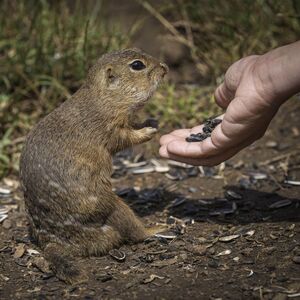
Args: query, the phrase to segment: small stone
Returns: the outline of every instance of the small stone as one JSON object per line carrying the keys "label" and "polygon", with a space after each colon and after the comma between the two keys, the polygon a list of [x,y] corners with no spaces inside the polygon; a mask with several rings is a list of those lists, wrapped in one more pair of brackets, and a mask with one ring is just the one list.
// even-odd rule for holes
{"label": "small stone", "polygon": [[212,268],[217,268],[219,266],[219,262],[216,260],[209,260],[208,262],[208,266]]}
{"label": "small stone", "polygon": [[253,249],[251,248],[246,248],[241,251],[241,252],[244,256],[248,256],[252,253]]}
{"label": "small stone", "polygon": [[46,258],[40,257],[34,257],[31,262],[34,267],[38,268],[41,272],[46,273],[51,273],[50,269],[49,264],[45,259]]}
{"label": "small stone", "polygon": [[100,274],[96,274],[96,280],[103,282],[105,282],[109,281],[113,279],[113,276],[111,274],[103,273],[98,273]]}
{"label": "small stone", "polygon": [[2,227],[6,229],[10,229],[12,225],[11,221],[9,219],[7,219],[5,220],[4,221],[2,224]]}
{"label": "small stone", "polygon": [[180,253],[180,258],[185,261],[186,259],[187,261],[188,255],[186,253],[182,253],[181,255]]}
{"label": "small stone", "polygon": [[188,191],[192,193],[198,192],[197,191],[197,189],[193,187],[189,187]]}
{"label": "small stone", "polygon": [[140,260],[147,263],[151,263],[153,262],[155,258],[154,255],[148,254],[145,255],[140,257]]}
{"label": "small stone", "polygon": [[5,276],[2,274],[0,274],[0,278],[4,280],[4,281],[8,281],[11,279],[9,277]]}
{"label": "small stone", "polygon": [[216,251],[215,248],[211,247],[209,249],[208,247],[208,252],[210,255],[214,255]]}
{"label": "small stone", "polygon": [[300,264],[300,256],[294,256],[293,259],[292,259],[294,263],[299,264]]}
{"label": "small stone", "polygon": [[16,246],[15,250],[14,255],[13,254],[14,259],[20,258],[24,255],[25,251],[25,244],[20,243],[20,244]]}
{"label": "small stone", "polygon": [[195,245],[188,247],[188,249],[187,250],[191,252],[195,255],[197,255],[202,256],[206,254],[207,250],[207,246],[203,245]]}

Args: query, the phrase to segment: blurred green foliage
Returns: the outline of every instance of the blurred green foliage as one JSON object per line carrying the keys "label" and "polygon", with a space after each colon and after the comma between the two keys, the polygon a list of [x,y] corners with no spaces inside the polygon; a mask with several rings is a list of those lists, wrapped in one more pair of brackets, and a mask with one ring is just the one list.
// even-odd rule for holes
{"label": "blurred green foliage", "polygon": [[215,88],[211,85],[207,86],[191,85],[181,85],[181,86],[170,83],[167,83],[162,85],[162,86],[153,98],[146,106],[145,110],[148,116],[158,119],[161,127],[163,131],[168,130],[171,128],[177,128],[192,127],[206,119],[213,116],[216,116],[221,113],[221,109],[214,103],[213,94]]}
{"label": "blurred green foliage", "polygon": [[[1,0],[0,7],[0,177],[17,170],[18,160],[25,135],[41,116],[47,113],[69,96],[80,86],[90,65],[103,53],[128,46],[136,29],[134,25],[127,33],[117,24],[112,24],[103,14],[102,1]],[[212,99],[213,87],[231,63],[243,56],[254,53],[261,53],[269,49],[299,39],[300,27],[300,1],[296,0],[233,0],[229,1],[215,0],[196,0],[154,1],[136,1],[144,6],[148,4],[153,8],[143,13],[153,15],[165,26],[168,37],[184,44],[189,50],[191,60],[205,81],[212,84],[205,86],[176,86],[172,83],[164,84],[146,109],[147,114],[159,118],[162,126],[192,126],[209,116],[214,115],[219,112]]]}
{"label": "blurred green foliage", "polygon": [[245,56],[252,54],[261,54],[275,47],[298,40],[300,35],[300,0],[232,0],[228,1],[220,0],[178,0],[176,1],[166,1],[164,6],[159,7],[155,1],[139,1],[151,14],[159,20],[169,33],[169,38],[182,43],[190,50],[190,55],[193,60],[198,71],[207,79],[213,81],[224,72],[231,63]]}
{"label": "blurred green foliage", "polygon": [[52,109],[60,102],[67,97],[79,87],[86,74],[89,64],[104,53],[127,46],[130,36],[122,34],[119,28],[108,24],[101,16],[101,2],[99,1],[89,9],[83,10],[79,1],[75,1],[71,7],[64,1],[28,0],[24,1],[12,0],[2,0],[0,4],[0,116],[1,123],[0,132],[0,177],[10,170],[17,168],[22,139],[18,139],[19,136],[25,135],[38,118]]}

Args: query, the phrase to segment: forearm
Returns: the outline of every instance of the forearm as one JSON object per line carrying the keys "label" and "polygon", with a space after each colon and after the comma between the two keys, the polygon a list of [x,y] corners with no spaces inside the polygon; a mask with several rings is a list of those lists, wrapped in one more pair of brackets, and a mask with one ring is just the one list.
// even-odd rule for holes
{"label": "forearm", "polygon": [[299,41],[292,44],[278,48],[263,55],[258,58],[257,68],[258,78],[263,85],[263,94],[267,96],[266,100],[272,102],[274,105],[274,101],[280,105],[281,104],[293,95],[300,92],[300,41]]}

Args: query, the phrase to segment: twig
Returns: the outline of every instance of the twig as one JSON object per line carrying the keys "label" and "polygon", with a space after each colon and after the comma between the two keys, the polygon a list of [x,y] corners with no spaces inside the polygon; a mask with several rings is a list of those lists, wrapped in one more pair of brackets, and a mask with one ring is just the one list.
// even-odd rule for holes
{"label": "twig", "polygon": [[[191,57],[194,62],[196,67],[201,74],[206,74],[208,71],[208,67],[209,63],[206,61],[207,59],[203,53],[201,58],[197,53],[197,48],[194,43],[194,40],[191,23],[188,18],[188,15],[185,9],[183,9],[183,16],[184,20],[183,25],[185,28],[187,34],[187,38],[182,35],[176,28],[172,23],[171,23],[161,14],[152,6],[146,1],[138,0],[136,1],[139,3],[153,16],[173,35],[175,40],[187,46],[190,50]],[[182,4],[181,0],[180,1],[181,5]]]}
{"label": "twig", "polygon": [[278,156],[264,161],[259,163],[259,166],[264,166],[269,164],[272,163],[279,161],[288,157],[291,157],[295,155],[300,153],[300,150],[296,150],[289,153],[285,154],[283,154]]}
{"label": "twig", "polygon": [[145,1],[137,1],[152,15],[169,31],[175,36],[178,41],[184,44],[188,47],[190,48],[194,46],[186,39],[187,38],[182,37],[175,27],[164,17],[147,2]]}

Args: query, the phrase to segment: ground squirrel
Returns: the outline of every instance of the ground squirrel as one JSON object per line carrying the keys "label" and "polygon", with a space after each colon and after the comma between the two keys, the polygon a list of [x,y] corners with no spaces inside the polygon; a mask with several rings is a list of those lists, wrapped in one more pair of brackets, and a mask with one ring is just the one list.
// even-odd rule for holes
{"label": "ground squirrel", "polygon": [[141,241],[153,233],[145,228],[132,211],[119,197],[112,192],[111,176],[112,172],[112,155],[124,148],[150,140],[157,131],[147,121],[142,124],[135,124],[136,110],[143,106],[152,95],[168,70],[167,66],[154,58],[137,49],[128,49],[103,55],[89,71],[86,81],[76,93],[38,123],[28,136],[22,152],[20,164],[20,174],[32,237],[43,250],[58,278],[70,283],[81,281],[85,276],[72,260],[72,256],[94,256],[102,255],[126,241],[136,242]]}

